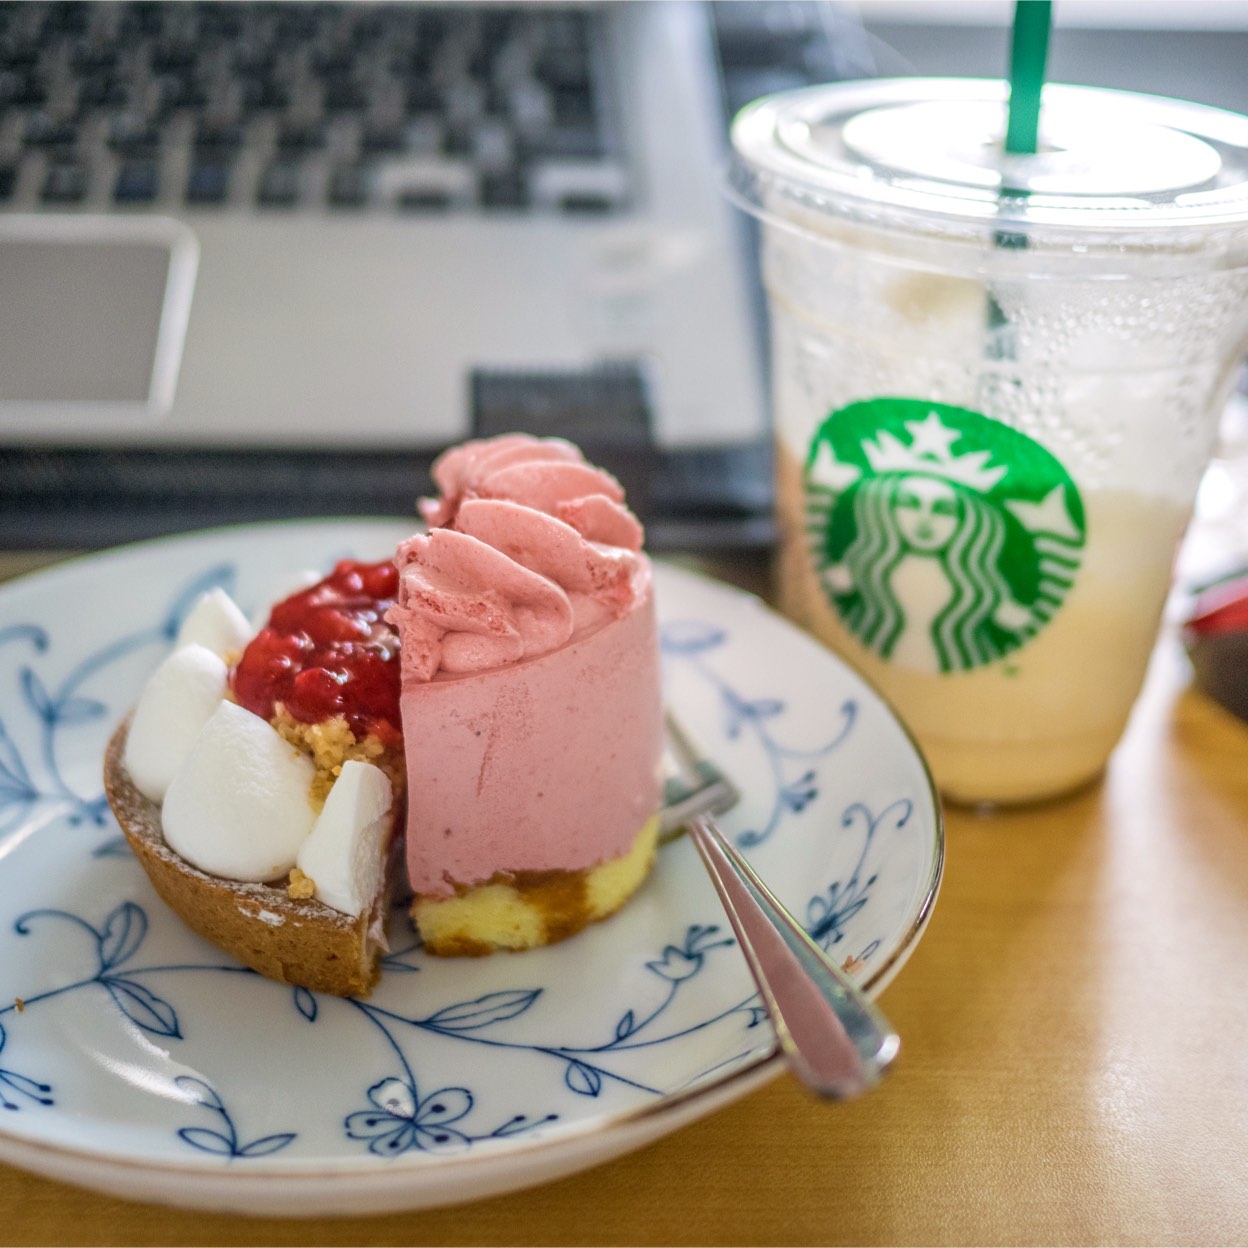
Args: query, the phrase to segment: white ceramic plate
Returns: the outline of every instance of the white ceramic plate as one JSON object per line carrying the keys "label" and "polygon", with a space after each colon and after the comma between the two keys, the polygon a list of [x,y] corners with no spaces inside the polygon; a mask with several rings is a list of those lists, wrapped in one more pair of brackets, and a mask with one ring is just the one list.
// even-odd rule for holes
{"label": "white ceramic plate", "polygon": [[[740,1097],[780,1071],[771,1032],[723,914],[689,842],[668,845],[645,887],[617,916],[553,948],[479,960],[426,960],[400,914],[381,986],[367,1002],[318,996],[259,978],[190,933],[159,901],[122,840],[101,793],[100,762],[107,736],[167,647],[188,604],[207,587],[221,584],[250,612],[286,592],[291,574],[347,556],[385,558],[408,530],[390,521],[330,521],[233,528],[150,543],[71,563],[0,589],[0,1159],[127,1198],[267,1214],[377,1213],[467,1200],[548,1180],[621,1154]],[[876,993],[911,953],[934,903],[944,848],[937,803],[922,759],[883,702],[839,662],[749,596],[669,566],[658,577],[667,699],[743,790],[743,801],[722,823],[778,895],[837,960],[855,959],[861,981]]]}

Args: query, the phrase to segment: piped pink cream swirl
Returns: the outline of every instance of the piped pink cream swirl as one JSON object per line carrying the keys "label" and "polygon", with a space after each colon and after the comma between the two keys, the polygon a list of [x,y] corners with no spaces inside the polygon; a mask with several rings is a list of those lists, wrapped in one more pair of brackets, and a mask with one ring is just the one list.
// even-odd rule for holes
{"label": "piped pink cream swirl", "polygon": [[465,443],[440,457],[432,472],[442,497],[420,503],[431,531],[402,543],[396,553],[400,582],[398,602],[387,618],[401,631],[404,683],[485,670],[546,654],[632,610],[649,590],[649,567],[641,552],[642,526],[624,504],[623,490],[612,475],[588,463],[572,443],[517,434]]}
{"label": "piped pink cream swirl", "polygon": [[662,706],[656,619],[650,563],[641,549],[642,527],[625,505],[620,484],[565,441],[514,435],[459,446],[439,459],[433,472],[442,496],[421,505],[431,531],[401,544],[395,556],[401,574],[397,603],[387,615],[400,633],[403,721],[408,778],[407,867],[418,897],[440,897],[521,872],[580,871],[623,856],[659,805]]}

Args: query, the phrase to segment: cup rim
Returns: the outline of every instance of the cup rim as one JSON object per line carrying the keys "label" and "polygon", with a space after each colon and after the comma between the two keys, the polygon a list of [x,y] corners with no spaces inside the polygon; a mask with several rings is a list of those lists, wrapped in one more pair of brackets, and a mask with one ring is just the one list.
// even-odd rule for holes
{"label": "cup rim", "polygon": [[1189,259],[1198,268],[1248,266],[1248,117],[1210,106],[1137,93],[1062,84],[1046,84],[1044,100],[1052,117],[1074,119],[1066,130],[1078,129],[1078,118],[1100,110],[1102,137],[1110,136],[1115,118],[1138,121],[1141,141],[1152,131],[1196,169],[1201,182],[1138,194],[1078,194],[1078,177],[1070,174],[1068,193],[1051,177],[1037,190],[1027,184],[1037,161],[1053,163],[1051,150],[1033,159],[990,151],[974,162],[946,162],[939,174],[889,164],[854,149],[845,138],[846,126],[857,119],[907,107],[970,105],[983,117],[995,115],[1003,132],[1008,86],[1000,80],[910,78],[856,80],[775,93],[744,106],[731,125],[732,150],[720,175],[723,192],[737,207],[768,224],[817,237],[814,218],[849,221],[886,233],[965,243],[1001,242],[1002,233],[1018,236],[1027,248],[1164,252]]}

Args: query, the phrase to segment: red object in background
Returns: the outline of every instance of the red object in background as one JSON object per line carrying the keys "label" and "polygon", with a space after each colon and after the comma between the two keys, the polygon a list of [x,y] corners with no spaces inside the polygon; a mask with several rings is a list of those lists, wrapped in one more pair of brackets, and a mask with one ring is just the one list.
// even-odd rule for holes
{"label": "red object in background", "polygon": [[276,703],[281,703],[294,719],[314,724],[343,714],[358,739],[374,732],[388,745],[401,745],[399,646],[397,634],[384,619],[385,611],[394,603],[398,587],[398,572],[391,560],[373,564],[344,560],[325,579],[274,606],[266,627],[250,642],[232,675],[232,687],[239,704],[268,721]]}
{"label": "red object in background", "polygon": [[1248,720],[1248,574],[1212,587],[1199,595],[1184,628],[1184,641],[1195,671],[1196,684],[1205,694],[1242,719]]}
{"label": "red object in background", "polygon": [[1240,631],[1248,631],[1248,575],[1209,588],[1197,597],[1193,611],[1184,626],[1199,636],[1209,636]]}

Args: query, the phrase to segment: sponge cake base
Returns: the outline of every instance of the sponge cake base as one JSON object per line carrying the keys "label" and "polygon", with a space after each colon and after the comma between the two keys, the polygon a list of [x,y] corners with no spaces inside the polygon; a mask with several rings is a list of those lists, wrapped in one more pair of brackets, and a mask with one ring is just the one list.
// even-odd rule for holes
{"label": "sponge cake base", "polygon": [[656,816],[647,821],[625,854],[585,870],[500,873],[486,882],[445,898],[418,894],[411,909],[427,952],[441,956],[482,956],[501,950],[518,951],[560,941],[618,910],[642,883],[653,864],[660,820]]}

